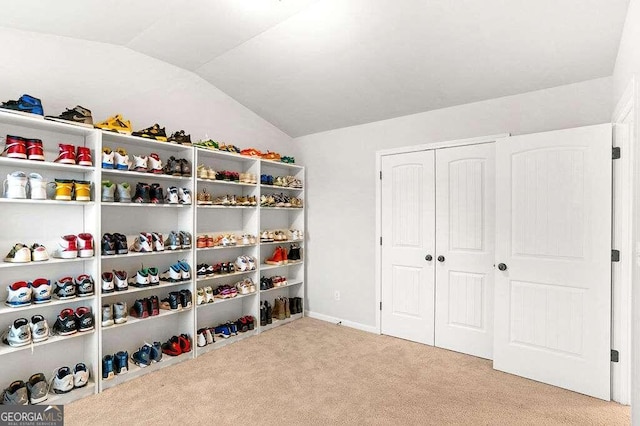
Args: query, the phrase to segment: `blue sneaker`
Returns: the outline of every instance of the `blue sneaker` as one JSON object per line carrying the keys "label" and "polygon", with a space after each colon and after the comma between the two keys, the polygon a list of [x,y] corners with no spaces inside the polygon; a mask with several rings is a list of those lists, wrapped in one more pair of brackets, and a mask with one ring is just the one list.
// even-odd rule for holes
{"label": "blue sneaker", "polygon": [[114,376],[114,359],[112,355],[105,355],[102,361],[102,377],[104,380],[108,380],[113,378]]}
{"label": "blue sneaker", "polygon": [[143,368],[151,364],[151,347],[144,345],[137,351],[132,354],[131,359],[135,364]]}
{"label": "blue sneaker", "polygon": [[150,360],[154,362],[158,362],[162,361],[162,350],[161,343],[159,342],[153,342],[153,344],[147,343],[145,343],[145,347],[148,347],[150,350]]}
{"label": "blue sneaker", "polygon": [[35,114],[37,115],[44,116],[43,108],[40,99],[25,94],[20,97],[18,101],[12,100],[7,101],[0,104],[0,108],[18,112]]}
{"label": "blue sneaker", "polygon": [[216,327],[215,327],[214,331],[216,336],[219,336],[225,338],[225,339],[231,337],[231,331],[228,325],[227,324],[223,324]]}
{"label": "blue sneaker", "polygon": [[115,354],[114,358],[115,364],[115,373],[119,375],[120,374],[124,374],[128,372],[129,367],[128,360],[129,356],[127,351],[120,351]]}

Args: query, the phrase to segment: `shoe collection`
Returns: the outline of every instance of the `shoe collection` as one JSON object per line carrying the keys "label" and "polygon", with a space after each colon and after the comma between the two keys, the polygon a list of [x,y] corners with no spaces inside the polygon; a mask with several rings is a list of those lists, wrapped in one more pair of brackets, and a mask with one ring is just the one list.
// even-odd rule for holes
{"label": "shoe collection", "polygon": [[214,265],[210,265],[206,263],[197,264],[197,277],[200,278],[211,277],[215,275],[221,275],[230,274],[238,272],[245,272],[255,270],[257,266],[257,260],[255,257],[246,255],[239,256],[233,261],[218,263]]}
{"label": "shoe collection", "polygon": [[141,232],[136,236],[132,245],[128,247],[127,237],[119,233],[105,233],[102,238],[102,255],[109,256],[107,255],[126,254],[130,252],[160,252],[165,250],[175,250],[190,249],[192,245],[192,238],[190,233],[185,231],[178,232],[172,231],[165,237],[162,233],[152,232]]}
{"label": "shoe collection", "polygon": [[301,189],[303,186],[301,180],[296,178],[292,176],[276,176],[275,179],[272,175],[266,174],[261,174],[261,184],[264,185],[277,186],[291,188],[296,188]]}
{"label": "shoe collection", "polygon": [[160,315],[160,309],[176,311],[181,310],[190,309],[192,305],[192,294],[190,290],[185,289],[180,291],[170,292],[167,297],[160,301],[158,296],[154,295],[136,300],[127,312],[127,302],[117,302],[113,304],[106,304],[102,305],[102,319],[101,323],[103,328],[111,326],[115,324],[122,324],[128,322],[128,315],[138,319],[143,319],[154,316]]}
{"label": "shoe collection", "polygon": [[296,162],[294,157],[282,156],[278,153],[268,151],[264,153],[254,148],[241,149],[234,145],[229,145],[217,142],[210,139],[203,140],[193,143],[193,145],[202,148],[213,150],[218,150],[226,152],[234,153],[252,157],[292,164]]}
{"label": "shoe collection", "polygon": [[260,241],[263,242],[286,241],[291,240],[295,241],[303,239],[303,232],[295,229],[289,230],[265,230],[261,232],[260,237]]}
{"label": "shoe collection", "polygon": [[94,294],[94,282],[92,276],[85,274],[81,274],[74,278],[70,276],[63,277],[56,281],[52,291],[51,281],[45,278],[38,278],[32,281],[17,281],[7,287],[7,297],[5,304],[10,307],[16,308],[38,304],[47,303],[51,301],[52,293],[58,300],[66,300],[78,297],[86,297]]}
{"label": "shoe collection", "polygon": [[[43,142],[41,139],[33,138],[26,138],[21,136],[11,135],[7,135],[4,141],[5,147],[1,155],[9,158],[39,161],[45,161]],[[93,165],[92,157],[90,148],[81,146],[76,147],[76,145],[60,143],[58,155],[54,162],[62,164],[77,165],[89,167]]]}
{"label": "shoe collection", "polygon": [[286,207],[303,208],[303,202],[301,198],[294,197],[290,197],[282,193],[278,194],[274,193],[275,194],[269,194],[261,195],[260,205],[263,207]]}
{"label": "shoe collection", "polygon": [[138,288],[142,288],[160,285],[161,281],[174,283],[190,281],[191,277],[191,269],[188,263],[184,261],[179,261],[172,265],[165,271],[160,273],[158,267],[149,267],[145,268],[144,266],[131,276],[125,270],[114,270],[111,272],[106,271],[102,273],[101,293],[105,294],[127,291],[130,286]]}
{"label": "shoe collection", "polygon": [[249,315],[248,316],[244,316],[234,321],[227,322],[214,327],[208,327],[200,328],[197,332],[197,347],[203,347],[215,343],[215,337],[218,336],[226,339],[239,333],[243,333],[255,329],[255,318]]}
{"label": "shoe collection", "polygon": [[106,180],[102,182],[102,201],[105,202],[137,203],[168,204],[180,204],[189,205],[192,203],[191,194],[191,190],[187,188],[180,188],[170,185],[165,196],[162,186],[157,183],[150,184],[141,182],[137,183],[134,195],[131,195],[131,186],[128,182],[116,183]]}
{"label": "shoe collection", "polygon": [[2,402],[3,405],[21,405],[36,404],[47,401],[50,387],[55,394],[62,394],[70,392],[71,390],[85,387],[89,381],[90,373],[85,363],[78,363],[72,371],[69,367],[61,367],[56,369],[50,383],[48,383],[44,374],[40,373],[33,374],[26,382],[19,380],[14,381],[3,391]]}
{"label": "shoe collection", "polygon": [[268,278],[263,276],[260,280],[260,290],[268,290],[273,288],[287,286],[288,284],[286,277],[282,276],[272,276]]}
{"label": "shoe collection", "polygon": [[225,247],[236,246],[244,246],[255,245],[257,240],[255,236],[250,234],[244,234],[240,237],[236,237],[236,235],[232,233],[228,234],[220,234],[216,236],[206,234],[198,236],[196,242],[196,248],[208,248],[221,246]]}
{"label": "shoe collection", "polygon": [[210,205],[231,206],[235,207],[240,206],[257,206],[257,200],[256,196],[238,196],[234,195],[214,196],[208,192],[203,187],[202,191],[197,193],[197,205]]}
{"label": "shoe collection", "polygon": [[139,156],[134,154],[132,159],[124,148],[119,147],[114,151],[109,147],[104,147],[102,154],[102,169],[114,169],[124,171],[132,171],[144,173],[161,174],[167,174],[175,176],[191,177],[191,164],[189,160],[183,158],[177,159],[171,155],[165,166],[157,153],[152,153],[148,156],[144,155]]}
{"label": "shoe collection", "polygon": [[247,173],[242,173],[224,170],[220,171],[216,171],[211,168],[201,164],[197,166],[197,174],[198,178],[203,179],[242,183],[253,184],[257,184],[257,177],[255,174]]}
{"label": "shoe collection", "polygon": [[50,330],[47,320],[41,315],[37,314],[32,316],[30,321],[25,318],[15,319],[2,336],[3,343],[13,347],[18,347],[41,342],[47,340],[50,335],[56,334],[61,336],[65,336],[77,333],[90,331],[94,329],[94,316],[89,307],[78,307],[75,311],[70,308],[63,309],[57,317],[52,329]]}
{"label": "shoe collection", "polygon": [[204,287],[197,290],[196,304],[199,305],[214,303],[215,299],[227,299],[236,297],[238,294],[243,295],[251,294],[256,292],[256,287],[252,279],[249,278],[242,280],[233,285],[221,285],[214,289],[210,286]]}
{"label": "shoe collection", "polygon": [[48,199],[47,191],[47,187],[51,185],[55,186],[55,192],[52,199],[63,201],[91,201],[91,182],[68,179],[54,179],[54,182],[46,182],[40,173],[32,173],[28,174],[22,171],[16,171],[9,174],[4,182],[4,197],[11,199],[25,199],[44,200]]}
{"label": "shoe collection", "polygon": [[[93,241],[93,236],[88,233],[82,233],[77,235],[67,235],[60,237],[57,248],[53,253],[53,257],[65,259],[69,259],[78,257],[85,258],[94,256]],[[30,247],[22,243],[16,243],[5,257],[3,261],[14,263],[23,263],[43,261],[49,260],[49,255],[45,246],[35,243]]]}
{"label": "shoe collection", "polygon": [[285,248],[281,246],[277,246],[274,250],[273,254],[268,258],[265,261],[266,264],[275,265],[280,265],[287,264],[291,261],[292,262],[296,262],[301,260],[301,249],[299,245],[295,243],[291,244],[288,254]]}
{"label": "shoe collection", "polygon": [[118,114],[94,125],[101,130],[111,131],[134,136],[157,140],[158,141],[187,145],[191,145],[191,140],[190,135],[186,134],[184,130],[180,130],[167,137],[166,129],[158,124],[157,123],[147,128],[137,131],[132,131],[132,126],[129,120],[125,120],[122,115]]}
{"label": "shoe collection", "polygon": [[279,297],[274,300],[273,305],[266,301],[261,302],[260,309],[261,317],[260,322],[262,327],[272,323],[274,319],[277,320],[283,320],[292,316],[303,312],[303,307],[302,298],[298,297],[286,298],[288,297]]}

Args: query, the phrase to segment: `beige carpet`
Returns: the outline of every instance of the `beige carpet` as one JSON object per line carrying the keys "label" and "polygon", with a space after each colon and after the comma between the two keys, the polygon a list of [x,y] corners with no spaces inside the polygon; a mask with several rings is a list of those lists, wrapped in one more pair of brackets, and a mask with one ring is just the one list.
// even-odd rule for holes
{"label": "beige carpet", "polygon": [[493,370],[489,361],[385,336],[379,336],[306,318],[207,354],[197,359],[158,371],[72,404],[65,408],[66,425],[211,424],[408,424],[537,424],[614,425],[630,423],[630,408],[606,402]]}

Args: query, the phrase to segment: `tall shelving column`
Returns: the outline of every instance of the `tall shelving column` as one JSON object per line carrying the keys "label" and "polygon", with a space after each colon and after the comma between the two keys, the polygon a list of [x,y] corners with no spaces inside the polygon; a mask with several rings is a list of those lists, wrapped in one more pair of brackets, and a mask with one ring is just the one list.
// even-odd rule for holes
{"label": "tall shelving column", "polygon": [[[215,343],[196,348],[198,356],[225,345],[254,335],[258,332],[259,314],[259,298],[257,293],[226,299],[215,299],[215,303],[208,303],[197,306],[197,329],[217,326],[218,324],[236,320],[249,314],[256,318],[256,324],[253,330],[225,339],[217,337]],[[199,204],[196,209],[196,235],[208,235],[213,237],[230,233],[240,238],[244,234],[250,234],[257,238],[259,222],[258,206],[232,206]],[[211,265],[227,262],[234,263],[237,257],[243,255],[256,257],[255,270],[197,278],[197,288],[215,287],[222,285],[234,286],[236,282],[249,277],[259,289],[258,260],[258,238],[255,244],[243,245],[240,239],[235,246],[220,246],[196,249],[196,265],[205,263]],[[240,173],[250,173],[259,176],[259,165],[257,159],[219,151],[196,148],[196,164],[217,171],[228,171]],[[259,203],[259,193],[257,184],[243,183],[225,180],[216,180],[214,176],[205,178],[196,176],[198,194],[207,193],[213,198],[225,196],[254,196]]]}
{"label": "tall shelving column", "polygon": [[[62,309],[68,308],[89,307],[95,315],[98,311],[97,289],[93,296],[61,300],[53,297],[49,303],[33,304],[22,307],[7,307],[4,302],[7,298],[7,286],[17,281],[32,281],[37,278],[45,278],[51,281],[52,291],[57,280],[65,276],[76,277],[81,274],[89,274],[96,280],[98,268],[98,256],[70,259],[57,259],[52,257],[61,236],[69,234],[91,233],[96,240],[98,232],[98,209],[95,184],[98,180],[99,172],[96,167],[59,164],[52,161],[58,156],[58,143],[90,147],[95,165],[100,143],[100,135],[92,129],[49,121],[37,117],[0,112],[0,136],[12,135],[43,140],[46,161],[22,160],[0,156],[0,174],[3,178],[14,171],[39,174],[48,182],[60,179],[90,181],[93,186],[91,201],[54,201],[51,189],[47,200],[19,199],[7,199],[3,191],[0,200],[1,217],[0,248],[3,257],[9,252],[15,243],[21,242],[28,245],[38,243],[47,247],[50,257],[48,261],[24,263],[0,262],[0,298],[3,303],[0,308],[0,329],[2,333],[18,318],[30,319],[35,314],[43,315],[51,329]],[[72,369],[80,362],[85,363],[90,371],[90,380],[87,386],[59,395],[52,393],[43,404],[64,404],[97,392],[96,378],[99,373],[97,326],[93,331],[79,332],[66,336],[52,336],[40,343],[18,347],[12,347],[4,343],[0,343],[0,383],[3,388],[15,380],[27,381],[32,374],[42,372],[49,381],[57,368],[67,366]]]}
{"label": "tall shelving column", "polygon": [[[268,160],[260,160],[261,174],[275,176],[292,176],[302,181],[302,188],[294,188],[262,184],[260,188],[261,196],[272,194],[285,194],[291,197],[302,199],[304,207],[260,207],[260,225],[261,231],[276,230],[290,230],[295,229],[303,231],[303,238],[295,240],[264,242],[260,244],[260,275],[270,277],[276,275],[286,277],[288,285],[260,291],[260,301],[267,301],[273,306],[275,298],[280,297],[294,298],[299,296],[302,300],[302,312],[295,314],[283,320],[272,319],[272,323],[260,327],[260,333],[288,323],[304,316],[305,284],[305,263],[304,242],[306,237],[305,218],[305,168],[299,165],[282,163]],[[266,264],[265,260],[271,256],[276,247],[281,246],[285,248],[288,254],[292,242],[298,244],[301,248],[301,261],[290,261],[284,265],[274,265]]]}
{"label": "tall shelving column", "polygon": [[[194,213],[195,196],[192,176],[179,176],[101,168],[102,181],[109,181],[116,184],[126,182],[131,185],[131,197],[135,196],[137,183],[159,183],[165,196],[169,187],[188,188],[192,194],[192,204],[163,204],[108,202],[101,202],[101,217],[99,241],[104,233],[120,233],[126,235],[130,250],[139,232],[157,232],[163,234],[165,241],[170,232],[187,231],[191,236],[191,248],[145,253],[140,253],[129,250],[128,254],[100,255],[100,273],[123,269],[131,279],[139,269],[157,267],[160,274],[182,259],[191,266],[191,277],[189,281],[171,282],[160,281],[160,286],[138,287],[130,285],[127,291],[100,294],[101,305],[111,305],[117,302],[126,302],[129,310],[135,301],[157,295],[160,301],[173,291],[188,289],[195,295],[195,265],[193,252],[195,244]],[[141,319],[130,316],[127,322],[101,328],[101,342],[100,359],[109,354],[114,354],[119,351],[127,351],[130,358],[133,353],[146,342],[151,343],[155,341],[164,342],[174,335],[185,333],[190,335],[195,347],[194,332],[195,328],[194,319],[195,300],[192,296],[192,308],[175,311],[161,309],[159,315]],[[171,156],[177,159],[187,159],[190,163],[190,172],[193,172],[194,150],[191,146],[179,145],[109,132],[102,132],[102,146],[115,150],[120,147],[126,149],[132,163],[135,155],[146,156],[156,152],[165,165]],[[137,367],[129,358],[129,372],[101,382],[101,391],[155,370],[189,359],[193,358],[195,351],[191,351],[175,357],[164,354],[162,362],[143,368]]]}

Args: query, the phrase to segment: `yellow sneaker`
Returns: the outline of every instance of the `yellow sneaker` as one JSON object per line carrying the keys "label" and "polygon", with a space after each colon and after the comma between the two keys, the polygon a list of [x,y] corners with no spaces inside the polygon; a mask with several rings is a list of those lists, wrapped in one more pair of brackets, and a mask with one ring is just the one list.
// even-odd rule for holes
{"label": "yellow sneaker", "polygon": [[90,201],[91,183],[88,181],[75,181],[74,185],[75,195],[75,199],[78,201]]}
{"label": "yellow sneaker", "polygon": [[124,120],[120,114],[116,114],[115,116],[111,117],[104,121],[99,123],[95,124],[95,127],[104,130],[113,131],[125,134],[132,134],[132,128],[131,124],[129,120]]}

